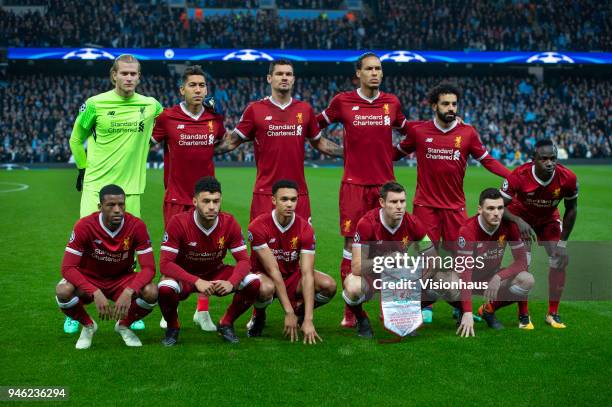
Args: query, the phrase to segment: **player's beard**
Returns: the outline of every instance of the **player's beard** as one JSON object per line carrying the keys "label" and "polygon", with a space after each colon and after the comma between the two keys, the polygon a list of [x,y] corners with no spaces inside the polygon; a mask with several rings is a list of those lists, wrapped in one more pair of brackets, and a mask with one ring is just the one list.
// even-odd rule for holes
{"label": "player's beard", "polygon": [[456,119],[456,115],[455,113],[451,114],[444,114],[438,111],[436,111],[437,119],[447,124],[452,122]]}

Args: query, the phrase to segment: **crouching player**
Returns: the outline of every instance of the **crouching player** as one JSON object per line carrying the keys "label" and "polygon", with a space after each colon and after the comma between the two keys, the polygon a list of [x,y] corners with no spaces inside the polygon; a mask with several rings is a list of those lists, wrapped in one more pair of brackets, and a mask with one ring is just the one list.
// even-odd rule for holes
{"label": "crouching player", "polygon": [[[67,316],[81,323],[83,327],[76,345],[76,349],[85,349],[91,346],[93,336],[97,329],[97,325],[88,314],[83,305],[94,302],[100,319],[104,320],[117,319],[115,330],[123,339],[127,346],[142,346],[141,340],[128,328],[135,321],[141,319],[150,313],[155,305],[158,295],[157,287],[152,281],[155,275],[155,263],[150,240],[145,224],[138,218],[125,212],[126,193],[119,186],[110,184],[102,187],[99,193],[99,211],[80,219],[75,225],[64,255],[62,266],[63,278],[56,287],[56,298],[61,311]],[[141,272],[134,272],[134,257],[136,253],[141,267]],[[114,303],[114,309],[109,303],[110,298]]]}
{"label": "crouching player", "polygon": [[[177,343],[180,327],[178,316],[178,304],[189,297],[191,293],[198,292],[208,296],[224,296],[235,293],[231,303],[217,326],[218,333],[228,343],[238,343],[239,339],[234,333],[233,322],[254,304],[261,285],[258,276],[249,273],[249,260],[246,247],[239,224],[231,214],[220,211],[221,201],[221,186],[215,177],[208,176],[200,179],[195,186],[192,210],[174,215],[168,224],[161,247],[160,270],[163,276],[159,284],[159,301],[162,314],[167,323],[166,332],[162,344],[170,347]],[[222,262],[229,248],[236,261],[236,266],[226,265]]]}
{"label": "crouching player", "polygon": [[[504,208],[504,201],[499,191],[494,188],[488,188],[481,192],[479,199],[478,214],[468,219],[460,229],[457,244],[457,257],[463,257],[463,261],[456,263],[466,267],[459,277],[463,282],[487,282],[485,289],[461,290],[461,307],[463,312],[457,332],[461,336],[474,336],[471,293],[483,294],[487,302],[479,308],[478,313],[492,329],[502,329],[503,325],[496,319],[495,311],[502,307],[525,299],[534,284],[533,276],[527,271],[527,249],[522,241],[518,227],[512,222],[503,218]],[[503,269],[501,265],[507,245],[512,249],[513,262]],[[519,328],[533,329],[529,315],[519,315]]]}
{"label": "crouching player", "polygon": [[402,245],[397,249],[405,252],[411,242],[422,242],[417,250],[429,252],[434,248],[424,228],[417,219],[406,211],[406,193],[403,186],[395,182],[388,182],[381,187],[379,201],[380,208],[373,209],[367,212],[358,222],[352,248],[351,273],[345,278],[344,283],[343,297],[347,305],[356,317],[357,336],[371,338],[373,333],[367,313],[362,309],[362,303],[368,300],[373,293],[366,276],[361,272],[373,269],[366,265],[375,255],[373,247],[366,247],[365,242],[397,242]]}
{"label": "crouching player", "polygon": [[304,343],[315,344],[317,339],[321,340],[315,329],[313,322],[313,309],[329,302],[336,292],[336,283],[331,277],[314,269],[315,245],[314,231],[308,220],[294,213],[298,202],[298,186],[296,182],[288,180],[278,180],[272,187],[272,202],[275,208],[269,213],[258,216],[249,226],[248,235],[252,247],[251,260],[252,270],[261,277],[261,292],[251,320],[247,325],[249,337],[261,337],[266,318],[265,308],[273,301],[274,295],[278,298],[285,313],[284,332],[293,342],[299,340],[298,329],[299,324],[304,335]]}

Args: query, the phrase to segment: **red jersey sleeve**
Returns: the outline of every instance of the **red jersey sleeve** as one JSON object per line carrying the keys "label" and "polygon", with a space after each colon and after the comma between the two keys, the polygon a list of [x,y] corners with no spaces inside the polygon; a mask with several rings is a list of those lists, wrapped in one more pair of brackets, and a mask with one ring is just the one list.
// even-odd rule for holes
{"label": "red jersey sleeve", "polygon": [[226,130],[224,126],[224,121],[225,117],[222,115],[217,115],[215,119],[215,120],[217,124],[217,129],[214,135],[215,136],[215,140],[219,140],[223,138],[226,132]]}
{"label": "red jersey sleeve", "polygon": [[395,102],[397,106],[397,112],[395,117],[395,121],[393,123],[393,127],[397,130],[402,134],[406,134],[407,130],[407,120],[403,112],[401,102],[397,98]]}
{"label": "red jersey sleeve", "polygon": [[250,104],[245,110],[242,115],[239,122],[236,126],[234,130],[242,139],[247,140],[253,140],[255,136],[255,118],[253,104]]}
{"label": "red jersey sleeve", "polygon": [[301,236],[300,241],[301,239],[301,248],[299,252],[309,254],[315,254],[315,236],[313,228],[310,224],[306,223],[302,230]]}
{"label": "red jersey sleeve", "polygon": [[362,218],[358,223],[356,229],[355,235],[354,235],[352,247],[360,248],[363,242],[368,242],[372,240],[372,227],[370,223],[365,219],[367,218]]}
{"label": "red jersey sleeve", "polygon": [[340,95],[336,95],[331,101],[328,107],[324,110],[317,116],[317,120],[321,129],[325,128],[332,123],[341,121],[342,116],[341,111],[341,104]]}
{"label": "red jersey sleeve", "polygon": [[520,189],[520,183],[517,176],[515,172],[512,172],[502,183],[500,191],[501,195],[508,200],[512,200],[517,194]]}
{"label": "red jersey sleeve", "polygon": [[570,200],[578,198],[578,183],[576,175],[572,172],[569,172],[569,176],[567,180],[564,184],[564,199]]}
{"label": "red jersey sleeve", "polygon": [[229,230],[229,248],[236,262],[233,272],[228,280],[234,287],[238,287],[240,283],[249,272],[250,270],[250,263],[245,242],[239,225],[235,218],[231,217],[231,221],[232,223]]}
{"label": "red jersey sleeve", "polygon": [[155,123],[152,134],[152,139],[157,143],[164,141],[167,136],[166,125],[167,109],[163,109],[165,110],[159,115],[155,121]]}
{"label": "red jersey sleeve", "polygon": [[505,166],[495,159],[491,157],[485,147],[482,143],[479,135],[474,128],[470,139],[469,150],[470,155],[476,160],[480,162],[487,170],[501,177],[506,177],[511,173]]}
{"label": "red jersey sleeve", "polygon": [[153,252],[149,235],[145,223],[139,220],[134,230],[134,245],[135,249],[141,269],[137,274],[136,278],[133,279],[129,287],[137,292],[139,291],[155,277],[155,262]]}
{"label": "red jersey sleeve", "polygon": [[248,238],[250,242],[252,250],[258,250],[263,248],[268,247],[267,242],[268,240],[265,231],[260,222],[253,222],[249,225],[248,232]]}
{"label": "red jersey sleeve", "polygon": [[[470,228],[469,223],[461,227],[457,243],[457,257],[463,258],[461,263],[465,268],[463,272],[459,276],[462,281],[466,283],[472,281],[472,267],[469,267],[465,264],[471,264],[474,260],[474,253],[476,242],[473,233]],[[461,290],[461,300],[463,312],[472,312],[472,301],[471,297],[472,293],[470,289]]]}
{"label": "red jersey sleeve", "polygon": [[394,161],[398,160],[407,155],[410,154],[416,150],[416,133],[415,126],[417,122],[407,122],[404,126],[405,132],[405,136],[403,140],[397,145],[395,150],[393,159]]}
{"label": "red jersey sleeve", "polygon": [[513,257],[513,262],[507,267],[501,270],[498,274],[502,280],[516,276],[523,271],[528,271],[527,249],[525,244],[521,239],[520,232],[517,225],[511,221],[509,228],[507,237],[508,243],[511,249]]}
{"label": "red jersey sleeve", "polygon": [[164,234],[161,247],[160,256],[160,270],[161,274],[179,281],[182,280],[194,284],[199,278],[185,270],[176,263],[176,259],[179,252],[180,244],[182,240],[183,232],[177,217],[174,217],[169,223]]}
{"label": "red jersey sleeve", "polygon": [[78,288],[82,289],[87,294],[92,295],[98,288],[89,282],[80,271],[80,262],[86,247],[86,244],[90,237],[83,222],[79,220],[76,224],[72,232],[65,250],[64,256],[61,267],[62,275],[66,280]]}
{"label": "red jersey sleeve", "polygon": [[308,114],[309,118],[307,125],[307,130],[304,136],[309,139],[316,140],[321,137],[321,129],[317,120],[314,110],[310,106]]}

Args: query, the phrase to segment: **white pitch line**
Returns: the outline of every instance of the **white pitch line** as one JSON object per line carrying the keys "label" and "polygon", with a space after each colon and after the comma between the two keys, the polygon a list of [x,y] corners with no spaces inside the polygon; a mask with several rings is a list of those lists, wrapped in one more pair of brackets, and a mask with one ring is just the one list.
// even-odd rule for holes
{"label": "white pitch line", "polygon": [[29,188],[29,185],[25,184],[8,182],[0,182],[0,186],[1,185],[17,186],[15,187],[17,188],[5,189],[0,190],[0,193],[6,193],[23,191]]}

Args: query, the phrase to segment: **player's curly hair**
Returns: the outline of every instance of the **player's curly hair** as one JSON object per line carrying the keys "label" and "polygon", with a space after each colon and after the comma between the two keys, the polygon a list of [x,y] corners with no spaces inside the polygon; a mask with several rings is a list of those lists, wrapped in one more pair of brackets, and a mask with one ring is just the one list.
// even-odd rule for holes
{"label": "player's curly hair", "polygon": [[196,182],[194,190],[194,196],[197,196],[199,193],[204,192],[216,193],[217,192],[221,193],[221,185],[219,181],[213,176],[206,176],[201,178]]}
{"label": "player's curly hair", "polygon": [[272,187],[272,194],[275,195],[278,190],[282,188],[285,188],[294,189],[297,191],[299,191],[297,183],[295,181],[286,179],[282,179],[275,182]]}
{"label": "player's curly hair", "polygon": [[502,198],[502,196],[500,192],[497,188],[488,188],[484,190],[480,193],[479,200],[479,205],[483,206],[482,205],[486,199],[498,199]]}
{"label": "player's curly hair", "polygon": [[206,84],[206,77],[205,73],[200,65],[192,65],[194,66],[190,66],[185,69],[181,78],[181,84],[184,85],[187,81],[189,76],[196,75],[200,75],[204,77],[204,81]]}
{"label": "player's curly hair", "polygon": [[386,182],[381,188],[379,193],[381,198],[385,201],[389,192],[399,193],[404,192],[405,192],[405,188],[400,184],[396,182]]}
{"label": "player's curly hair", "polygon": [[461,95],[461,90],[456,85],[449,82],[442,82],[433,88],[429,91],[427,96],[429,104],[434,104],[438,103],[440,96],[446,94],[453,94],[457,96],[457,99],[460,99]]}
{"label": "player's curly hair", "polygon": [[121,195],[125,196],[125,192],[124,191],[120,186],[114,184],[110,184],[101,188],[101,189],[99,193],[99,197],[100,203],[103,203],[105,195]]}

